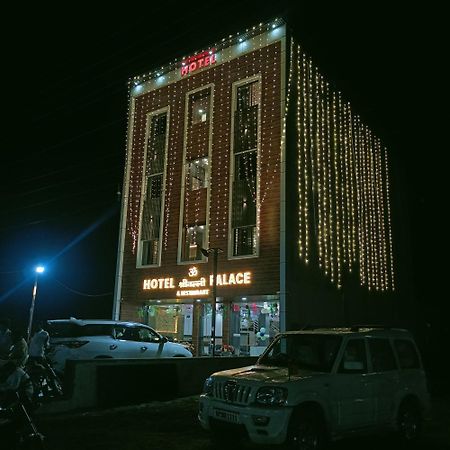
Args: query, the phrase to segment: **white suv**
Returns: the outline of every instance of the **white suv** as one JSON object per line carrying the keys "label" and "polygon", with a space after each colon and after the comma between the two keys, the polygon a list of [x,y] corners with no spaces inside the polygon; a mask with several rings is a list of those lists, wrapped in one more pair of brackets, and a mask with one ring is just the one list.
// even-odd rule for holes
{"label": "white suv", "polygon": [[60,372],[64,371],[66,359],[117,358],[148,358],[171,357],[192,357],[192,353],[182,345],[170,342],[150,327],[139,323],[107,320],[83,320],[71,318],[69,319],[51,320],[47,321],[47,327],[50,337],[50,350],[48,355],[55,369]]}
{"label": "white suv", "polygon": [[215,373],[206,380],[199,404],[199,420],[203,428],[211,431],[213,438],[234,435],[231,431],[243,431],[254,443],[277,444],[288,441],[297,449],[317,449],[323,446],[328,439],[336,439],[359,432],[366,433],[384,429],[396,430],[404,441],[412,441],[419,436],[422,419],[428,416],[430,403],[426,380],[418,350],[410,333],[399,329],[351,328],[288,332],[278,335],[254,366],[246,367]]}

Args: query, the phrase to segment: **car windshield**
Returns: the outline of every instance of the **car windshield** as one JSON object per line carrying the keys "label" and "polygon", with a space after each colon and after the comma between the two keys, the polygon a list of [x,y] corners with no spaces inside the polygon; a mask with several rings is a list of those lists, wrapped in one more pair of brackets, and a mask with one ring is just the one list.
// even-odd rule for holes
{"label": "car windshield", "polygon": [[321,334],[293,334],[289,335],[282,335],[276,340],[273,343],[258,361],[258,364],[282,367],[294,367],[297,369],[304,369],[323,372],[330,372],[337,355],[342,340],[341,336]]}

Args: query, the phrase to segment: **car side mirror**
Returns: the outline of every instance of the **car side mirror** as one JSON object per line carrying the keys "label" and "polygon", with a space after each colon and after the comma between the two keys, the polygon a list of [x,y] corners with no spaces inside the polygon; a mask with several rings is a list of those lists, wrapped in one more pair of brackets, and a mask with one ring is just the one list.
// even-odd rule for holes
{"label": "car side mirror", "polygon": [[345,361],[344,364],[344,369],[350,371],[361,371],[364,369],[364,365],[363,362],[359,361]]}

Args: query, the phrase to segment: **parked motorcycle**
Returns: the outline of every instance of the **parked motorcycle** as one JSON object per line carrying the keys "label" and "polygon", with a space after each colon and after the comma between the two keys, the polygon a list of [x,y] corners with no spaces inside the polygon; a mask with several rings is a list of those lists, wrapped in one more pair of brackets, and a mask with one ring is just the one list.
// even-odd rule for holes
{"label": "parked motorcycle", "polygon": [[25,369],[29,376],[33,385],[34,399],[35,401],[40,402],[61,397],[63,394],[63,389],[61,381],[55,372],[48,360],[45,358],[38,360],[30,358],[28,361]]}
{"label": "parked motorcycle", "polygon": [[35,424],[32,419],[32,413],[38,408],[39,403],[34,400],[32,384],[29,376],[22,370],[9,363],[3,366],[0,371],[0,432],[2,449],[15,450],[44,450],[44,436],[38,431]]}

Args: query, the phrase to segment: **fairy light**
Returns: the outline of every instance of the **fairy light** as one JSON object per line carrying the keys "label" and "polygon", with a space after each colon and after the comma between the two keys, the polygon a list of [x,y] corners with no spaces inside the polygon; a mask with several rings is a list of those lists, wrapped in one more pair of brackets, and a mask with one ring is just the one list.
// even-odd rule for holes
{"label": "fairy light", "polygon": [[347,147],[344,141],[344,130],[345,124],[341,93],[338,91],[337,104],[337,111],[338,115],[337,119],[338,127],[338,138],[339,158],[340,188],[340,198],[341,220],[342,255],[342,264],[345,268],[349,259],[348,250],[348,212],[347,201],[348,197],[347,182],[346,157],[346,153]]}
{"label": "fairy light", "polygon": [[323,142],[322,137],[323,128],[321,118],[323,104],[320,93],[321,84],[319,74],[317,68],[315,68],[315,86],[316,122],[316,136],[315,140],[316,146],[316,152],[317,190],[317,202],[318,224],[317,231],[318,229],[318,257],[319,267],[323,267],[323,256],[322,229],[323,225],[322,220],[322,182],[321,178],[322,174],[321,161],[322,156],[321,155]]}
{"label": "fairy light", "polygon": [[357,156],[359,179],[359,187],[360,197],[358,205],[359,205],[359,217],[360,239],[360,265],[362,269],[363,275],[361,278],[363,285],[369,285],[369,269],[366,263],[366,255],[367,249],[366,245],[368,245],[366,235],[365,208],[365,180],[364,173],[363,150],[363,144],[362,127],[359,115],[357,118],[357,141],[358,145],[357,150]]}
{"label": "fairy light", "polygon": [[390,269],[391,287],[392,291],[395,291],[394,263],[393,251],[392,228],[391,217],[390,194],[389,177],[388,156],[386,148],[384,150],[385,172],[385,180],[386,202],[388,228],[389,252]]}
{"label": "fairy light", "polygon": [[304,224],[303,215],[304,209],[303,186],[305,179],[301,174],[304,170],[303,151],[303,147],[305,146],[306,126],[306,119],[304,113],[305,96],[305,85],[306,81],[303,72],[302,74],[303,60],[303,55],[301,56],[301,51],[298,46],[297,51],[297,122],[298,156],[297,160],[298,168],[298,224],[299,234],[298,238],[299,252],[300,259],[304,259],[304,243],[303,236]]}
{"label": "fairy light", "polygon": [[370,219],[369,221],[370,225],[371,245],[371,261],[373,272],[373,286],[377,291],[379,288],[379,280],[378,273],[379,275],[378,265],[377,250],[376,215],[375,209],[374,188],[374,178],[373,155],[373,138],[372,134],[368,128],[365,129],[368,136],[368,174],[369,182],[368,180],[369,198]]}
{"label": "fairy light", "polygon": [[340,193],[339,161],[339,150],[338,142],[337,119],[337,100],[336,93],[333,91],[332,98],[333,130],[333,151],[334,173],[335,211],[336,219],[335,223],[336,235],[336,278],[337,288],[341,287],[341,235]]}
{"label": "fairy light", "polygon": [[[209,143],[213,156],[209,161],[208,210],[203,209],[204,196],[186,187],[182,216],[186,225],[193,218],[194,231],[202,223],[205,215],[208,244],[227,246],[230,196],[229,158],[236,158],[229,152],[230,126],[228,119],[234,111],[230,99],[231,86],[235,82],[260,74],[259,90],[264,86],[264,95],[258,101],[259,110],[256,167],[249,155],[244,158],[242,167],[252,199],[256,205],[256,236],[259,243],[262,212],[265,200],[270,197],[267,208],[273,205],[271,185],[278,178],[280,153],[277,144],[285,145],[288,108],[293,102],[296,118],[298,163],[298,255],[305,264],[311,264],[313,255],[327,278],[339,288],[342,283],[342,270],[352,271],[353,264],[359,266],[360,285],[379,291],[394,289],[394,266],[387,153],[385,148],[383,157],[380,142],[352,111],[349,103],[343,101],[341,94],[332,90],[308,57],[291,41],[288,85],[285,94],[285,109],[282,119],[281,142],[277,140],[275,124],[280,113],[277,101],[277,74],[279,70],[280,42],[268,46],[262,33],[271,33],[271,24],[261,24],[246,31],[245,38],[250,44],[241,56],[225,62],[162,88],[155,88],[145,93],[145,83],[156,76],[156,71],[130,80],[129,124],[130,128],[126,158],[128,173],[127,216],[127,226],[131,251],[135,253],[139,230],[141,192],[145,143],[145,117],[148,112],[167,106],[169,111],[167,156],[164,192],[163,243],[165,251],[177,244],[170,234],[176,210],[178,165],[205,155],[189,154],[184,162],[181,157],[182,137],[191,149],[202,152]],[[185,93],[209,83],[214,83],[215,101],[211,96],[210,113],[226,120],[216,120],[208,135],[194,133],[193,129],[183,130],[179,123],[183,116]],[[226,37],[214,47],[221,49],[237,43],[242,34]],[[180,60],[158,70],[165,78],[170,68],[180,64]],[[291,97],[296,85],[297,99]],[[312,248],[312,244],[317,245],[317,253]]]}
{"label": "fairy light", "polygon": [[347,118],[347,148],[349,176],[348,175],[350,190],[350,200],[351,222],[351,237],[350,254],[349,271],[352,272],[352,266],[356,261],[356,221],[355,202],[355,198],[357,187],[357,183],[354,164],[354,153],[353,130],[353,124],[351,107],[349,103],[346,104]]}
{"label": "fairy light", "polygon": [[376,139],[375,144],[375,159],[374,163],[375,165],[376,187],[378,230],[378,247],[379,253],[380,275],[380,289],[384,292],[387,288],[386,281],[386,251],[385,232],[383,212],[382,176],[382,170],[380,157],[381,153],[381,144],[379,139]]}
{"label": "fairy light", "polygon": [[327,165],[325,152],[327,152],[326,129],[327,123],[326,119],[325,88],[325,83],[323,77],[321,77],[320,87],[321,93],[321,148],[321,165],[320,163],[321,171],[321,191],[320,208],[322,212],[323,219],[322,224],[322,233],[324,257],[324,269],[325,275],[328,275],[330,264],[328,248],[328,221],[327,204],[328,206],[326,181],[327,179]]}
{"label": "fairy light", "polygon": [[334,225],[333,203],[332,182],[332,148],[331,125],[332,103],[330,99],[330,88],[328,82],[326,85],[328,102],[327,107],[327,164],[328,198],[328,216],[329,220],[328,224],[328,228],[330,251],[330,264],[331,282],[335,283],[335,267],[334,244],[334,238],[335,240],[333,224]]}

